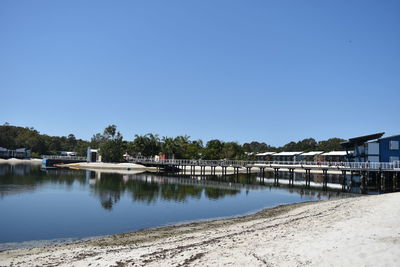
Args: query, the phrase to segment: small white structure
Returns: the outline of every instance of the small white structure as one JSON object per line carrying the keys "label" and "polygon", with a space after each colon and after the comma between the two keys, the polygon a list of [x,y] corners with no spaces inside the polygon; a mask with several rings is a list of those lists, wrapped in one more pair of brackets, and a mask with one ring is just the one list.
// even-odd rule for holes
{"label": "small white structure", "polygon": [[101,155],[99,153],[99,149],[92,149],[89,147],[88,146],[87,153],[87,162],[101,162]]}

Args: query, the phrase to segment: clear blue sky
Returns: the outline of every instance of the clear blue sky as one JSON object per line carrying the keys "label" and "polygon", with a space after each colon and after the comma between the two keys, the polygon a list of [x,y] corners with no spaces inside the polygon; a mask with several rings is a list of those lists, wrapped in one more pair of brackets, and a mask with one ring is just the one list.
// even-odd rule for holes
{"label": "clear blue sky", "polygon": [[73,132],[79,138],[88,139],[109,124],[116,124],[126,139],[131,140],[135,134],[157,133],[162,136],[189,135],[194,139],[208,140],[214,138],[242,143],[255,140],[274,145],[282,145],[290,141],[313,137],[319,140],[335,137],[345,138],[382,131],[392,134],[400,134],[400,1],[333,0],[273,1],[236,1],[232,0],[192,1],[4,1],[0,2],[0,124],[7,122],[13,125],[31,126],[48,135],[66,135]]}

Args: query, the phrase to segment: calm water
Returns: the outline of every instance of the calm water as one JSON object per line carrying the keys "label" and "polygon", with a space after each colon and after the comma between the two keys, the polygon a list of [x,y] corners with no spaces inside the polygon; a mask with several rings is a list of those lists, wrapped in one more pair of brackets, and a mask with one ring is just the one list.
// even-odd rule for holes
{"label": "calm water", "polygon": [[341,197],[346,195],[335,192],[322,192],[299,189],[276,188],[264,185],[256,177],[236,176],[222,178],[214,177],[207,179],[197,177],[165,176],[148,173],[132,174],[105,173],[74,170],[41,170],[39,166],[0,164],[0,249],[16,246],[10,243],[36,240],[50,240],[75,239],[124,232],[182,222],[239,215],[282,204]]}

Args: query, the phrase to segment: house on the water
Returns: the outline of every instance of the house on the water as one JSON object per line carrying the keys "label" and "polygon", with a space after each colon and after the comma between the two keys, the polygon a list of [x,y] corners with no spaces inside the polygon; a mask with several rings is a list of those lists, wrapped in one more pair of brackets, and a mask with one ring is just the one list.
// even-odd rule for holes
{"label": "house on the water", "polygon": [[301,154],[300,157],[302,161],[310,162],[314,161],[318,161],[317,160],[318,155],[320,155],[324,153],[323,151],[309,151],[311,152],[306,152]]}
{"label": "house on the water", "polygon": [[260,161],[272,161],[273,159],[272,155],[276,153],[277,152],[265,152],[261,153],[257,153],[256,155],[256,159]]}
{"label": "house on the water", "polygon": [[5,148],[0,147],[0,158],[6,159],[10,158],[25,159],[29,159],[31,156],[31,150],[24,148],[19,148],[14,150],[10,150]]}
{"label": "house on the water", "polygon": [[301,157],[299,156],[304,152],[280,152],[272,155],[273,161],[287,161],[296,162],[301,161]]}
{"label": "house on the water", "polygon": [[352,152],[342,151],[329,151],[331,152],[326,152],[321,154],[317,156],[318,161],[327,162],[344,162],[348,161],[348,155],[351,155]]}
{"label": "house on the water", "polygon": [[346,142],[340,144],[347,149],[351,149],[354,148],[354,154],[348,158],[350,161],[359,162],[391,162],[400,160],[400,135],[396,135],[385,137],[383,138],[384,132],[378,133],[362,136],[351,138]]}

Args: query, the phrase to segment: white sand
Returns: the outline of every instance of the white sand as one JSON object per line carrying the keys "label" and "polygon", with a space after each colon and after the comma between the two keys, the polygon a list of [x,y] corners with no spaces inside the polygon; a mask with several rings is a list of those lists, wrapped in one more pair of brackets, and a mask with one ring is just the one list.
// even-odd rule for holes
{"label": "white sand", "polygon": [[30,266],[34,265],[83,266],[206,266],[214,265],[249,266],[400,266],[400,193],[388,194],[283,206],[263,211],[253,215],[236,218],[153,229],[107,237],[85,242],[41,248],[6,251],[0,253],[0,266]]}
{"label": "white sand", "polygon": [[1,163],[12,164],[28,164],[26,163],[35,164],[40,164],[42,163],[42,159],[33,158],[29,159],[21,159],[12,158],[8,159],[0,159],[0,165]]}
{"label": "white sand", "polygon": [[113,163],[93,162],[82,162],[78,163],[75,163],[59,165],[65,167],[69,167],[83,169],[95,169],[114,170],[151,170],[155,168],[153,168],[144,166],[139,164],[129,163]]}

